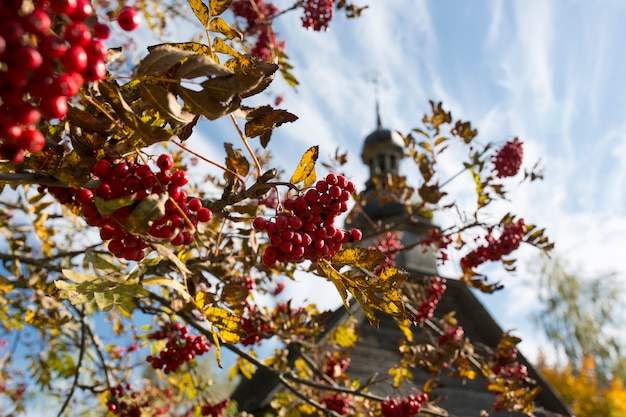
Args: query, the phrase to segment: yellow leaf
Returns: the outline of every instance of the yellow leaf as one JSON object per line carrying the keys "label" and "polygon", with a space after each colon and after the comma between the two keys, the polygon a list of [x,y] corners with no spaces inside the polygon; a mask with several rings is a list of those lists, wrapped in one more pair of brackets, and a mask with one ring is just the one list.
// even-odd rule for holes
{"label": "yellow leaf", "polygon": [[243,39],[243,35],[238,31],[232,28],[225,20],[220,17],[216,17],[211,20],[209,29],[213,32],[221,33],[229,39],[235,39],[233,38]]}
{"label": "yellow leaf", "polygon": [[406,379],[412,380],[414,379],[413,375],[409,371],[409,370],[403,367],[398,366],[391,368],[388,372],[393,378],[393,386],[396,388],[400,387],[405,378]]}
{"label": "yellow leaf", "polygon": [[232,0],[210,0],[210,12],[211,16],[218,16],[222,14],[222,13],[226,11],[232,2]]}
{"label": "yellow leaf", "polygon": [[319,148],[317,145],[310,148],[305,152],[300,161],[295,171],[290,180],[291,183],[295,184],[305,180],[314,173],[314,169],[315,163],[318,157],[319,152]]}
{"label": "yellow leaf", "polygon": [[385,254],[378,250],[361,248],[344,248],[334,254],[331,260],[334,266],[339,267],[347,265],[355,267],[360,267],[370,271],[374,269],[379,264],[385,260]]}
{"label": "yellow leaf", "polygon": [[222,341],[226,343],[238,343],[245,332],[241,328],[241,323],[240,318],[219,307],[210,307],[202,309],[206,317],[219,331],[219,335]]}
{"label": "yellow leaf", "polygon": [[337,345],[343,348],[353,348],[358,340],[358,336],[356,333],[356,319],[351,317],[343,323],[336,327],[336,328],[332,333],[330,337],[332,342]]}
{"label": "yellow leaf", "polygon": [[406,319],[404,320],[397,320],[397,324],[401,331],[402,331],[406,338],[409,342],[413,342],[413,333],[410,327],[411,325],[411,320]]}
{"label": "yellow leaf", "polygon": [[218,37],[215,37],[213,41],[213,48],[215,52],[220,53],[226,54],[235,57],[240,57],[242,54],[224,42],[224,40]]}
{"label": "yellow leaf", "polygon": [[[209,11],[209,7],[200,0],[187,0],[193,11],[195,15],[199,20],[204,27],[208,29],[210,16]],[[211,0],[211,5],[213,2]]]}

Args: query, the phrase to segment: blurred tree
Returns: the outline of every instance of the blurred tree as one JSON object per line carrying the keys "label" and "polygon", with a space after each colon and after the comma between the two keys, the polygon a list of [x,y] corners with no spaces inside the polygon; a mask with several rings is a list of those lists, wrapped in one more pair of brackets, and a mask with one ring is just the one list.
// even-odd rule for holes
{"label": "blurred tree", "polygon": [[557,365],[551,366],[546,363],[545,358],[540,357],[538,367],[545,377],[557,390],[562,397],[571,407],[577,417],[621,417],[626,415],[626,390],[622,381],[619,377],[615,377],[605,383],[601,382],[598,376],[598,369],[595,365],[595,361],[592,355],[585,355],[575,367],[570,363],[561,367]]}
{"label": "blurred tree", "polygon": [[559,354],[564,354],[573,371],[581,371],[580,365],[584,363],[583,359],[588,355],[592,356],[595,362],[594,369],[601,383],[608,383],[614,373],[622,377],[626,376],[621,348],[624,339],[618,330],[623,323],[624,311],[622,305],[624,293],[623,285],[618,282],[615,274],[610,273],[591,278],[584,277],[571,271],[562,258],[550,259],[544,256],[534,264],[539,266],[531,276],[538,276],[537,290],[541,307],[539,311],[533,315],[534,320],[544,332],[548,339]]}

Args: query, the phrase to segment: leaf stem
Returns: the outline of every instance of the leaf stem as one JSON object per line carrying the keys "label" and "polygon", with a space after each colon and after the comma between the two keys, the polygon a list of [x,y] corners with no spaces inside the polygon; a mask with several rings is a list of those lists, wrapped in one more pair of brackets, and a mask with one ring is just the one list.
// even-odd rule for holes
{"label": "leaf stem", "polygon": [[257,158],[250,146],[248,140],[246,136],[239,126],[234,115],[231,112],[230,117],[245,146],[254,162],[257,169],[257,179],[262,175],[262,169],[260,163]]}

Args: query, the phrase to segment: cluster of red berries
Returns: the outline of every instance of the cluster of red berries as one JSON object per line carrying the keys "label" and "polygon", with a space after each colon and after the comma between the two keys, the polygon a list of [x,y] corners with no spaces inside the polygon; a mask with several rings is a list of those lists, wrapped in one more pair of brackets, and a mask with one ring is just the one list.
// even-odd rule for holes
{"label": "cluster of red berries", "polygon": [[445,264],[449,257],[447,250],[449,246],[453,241],[452,236],[446,235],[442,233],[439,229],[434,228],[430,232],[430,236],[421,240],[419,244],[424,246],[424,251],[428,250],[426,247],[431,245],[435,245],[437,252],[437,259],[442,263],[440,264]]}
{"label": "cluster of red berries", "polygon": [[[165,215],[153,221],[147,233],[150,237],[167,240],[175,246],[193,243],[193,234],[198,222],[209,222],[213,214],[208,208],[204,208],[198,198],[188,199],[187,193],[180,188],[188,183],[188,174],[181,170],[172,171],[173,161],[170,155],[163,154],[156,160],[160,171],[155,173],[148,165],[126,162],[113,164],[104,159],[97,162],[92,168],[92,172],[101,182],[95,190],[50,187],[49,191],[63,204],[69,204],[79,207],[88,224],[95,227],[100,227],[100,235],[103,240],[108,242],[107,247],[116,257],[137,261],[143,259],[148,244],[140,237],[126,230],[126,222],[140,202],[149,196],[167,194],[168,199],[165,203]],[[100,213],[94,201],[94,195],[106,201],[129,198],[129,203],[118,208],[108,215],[104,216]]]}
{"label": "cluster of red berries", "polygon": [[418,323],[422,323],[424,320],[432,318],[434,315],[435,310],[438,304],[447,288],[446,285],[446,280],[439,277],[434,277],[431,282],[430,286],[428,288],[428,298],[420,304],[415,319]]}
{"label": "cluster of red berries", "polygon": [[334,9],[333,11],[334,4],[334,0],[303,0],[304,14],[302,17],[302,24],[304,28],[311,29],[311,28],[315,31],[327,30],[329,24],[333,17]]}
{"label": "cluster of red berries", "polygon": [[105,58],[108,50],[100,40],[109,37],[109,27],[102,23],[91,23],[96,19],[90,0],[37,0],[32,9],[27,6],[29,2],[22,0],[0,0],[0,7],[0,103],[0,157],[16,163],[22,162],[25,151],[38,152],[45,146],[45,136],[35,127],[43,117],[49,119],[63,119],[68,111],[67,100],[76,95],[84,82],[103,79],[106,75]]}
{"label": "cluster of red berries", "polygon": [[509,379],[515,378],[521,381],[525,380],[528,376],[528,368],[524,365],[518,363],[518,350],[516,347],[501,349],[496,350],[495,360],[490,369],[497,375],[504,378]]}
{"label": "cluster of red berries", "polygon": [[328,409],[337,413],[341,415],[347,415],[350,410],[351,401],[351,397],[338,393],[333,394],[322,398],[321,403]]}
{"label": "cluster of red berries", "polygon": [[323,180],[318,181],[314,188],[309,189],[303,195],[285,200],[283,204],[284,211],[278,214],[274,219],[268,220],[258,216],[253,222],[253,227],[258,231],[266,231],[271,244],[265,248],[262,260],[264,265],[271,266],[278,262],[299,262],[305,259],[314,261],[321,258],[328,259],[341,248],[343,243],[361,240],[362,234],[357,228],[347,232],[336,227],[334,223],[337,216],[348,211],[347,203],[355,189],[354,184],[342,175],[336,175],[331,173]]}
{"label": "cluster of red berries", "polygon": [[154,369],[162,369],[166,374],[176,372],[181,365],[192,360],[197,356],[199,356],[209,351],[210,345],[204,335],[195,336],[188,334],[187,327],[179,323],[169,323],[164,325],[158,330],[148,335],[148,339],[153,340],[167,340],[165,348],[159,352],[157,356],[148,356],[147,360]]}
{"label": "cluster of red berries", "polygon": [[448,328],[443,335],[439,336],[438,340],[438,344],[440,347],[449,345],[454,346],[458,346],[461,341],[463,340],[464,336],[464,329],[460,326],[453,326]]}
{"label": "cluster of red berries", "polygon": [[497,178],[510,177],[515,175],[518,173],[522,163],[523,157],[523,143],[518,138],[514,138],[514,140],[507,142],[492,158]]}
{"label": "cluster of red berries", "polygon": [[243,30],[247,35],[253,36],[257,36],[255,44],[251,50],[251,55],[258,57],[266,61],[270,61],[274,55],[273,50],[284,51],[286,45],[285,41],[279,41],[270,24],[272,18],[278,14],[280,10],[274,3],[267,3],[263,0],[234,0],[231,5],[233,13],[236,16],[244,19],[246,26]]}
{"label": "cluster of red berries", "polygon": [[327,354],[327,360],[324,371],[325,374],[334,380],[337,380],[347,369],[351,362],[351,358],[340,358],[335,355]]}
{"label": "cluster of red berries", "polygon": [[261,340],[269,338],[275,335],[276,329],[272,321],[263,318],[256,314],[256,310],[249,305],[246,305],[247,310],[247,314],[241,317],[241,328],[246,334],[245,338],[241,339],[240,343],[245,346],[255,345],[259,343]]}
{"label": "cluster of red berries", "polygon": [[230,402],[229,398],[219,402],[215,404],[206,404],[201,407],[201,415],[204,416],[218,417],[222,417],[225,409],[229,406]]}
{"label": "cluster of red berries", "polygon": [[110,398],[107,404],[108,410],[121,417],[141,417],[142,414],[141,410],[142,406],[149,406],[149,404],[139,404],[138,399],[138,394],[135,392],[126,392],[128,391],[132,391],[132,387],[128,384],[124,386],[122,384],[109,388],[109,394]]}
{"label": "cluster of red berries", "polygon": [[393,398],[381,402],[381,410],[383,417],[411,417],[420,413],[422,405],[428,401],[428,396],[425,392],[418,395],[419,396],[410,395],[399,401],[397,399]]}
{"label": "cluster of red berries", "polygon": [[496,261],[516,250],[522,242],[525,234],[524,219],[519,220],[505,225],[501,235],[498,240],[490,234],[485,238],[486,244],[475,249],[467,254],[461,259],[460,263],[463,268],[474,268],[488,261]]}
{"label": "cluster of red berries", "polygon": [[377,246],[370,246],[369,249],[375,249],[385,254],[385,260],[375,267],[375,268],[372,272],[377,276],[385,267],[397,265],[395,259],[397,255],[404,247],[399,238],[399,234],[395,232],[387,232],[383,238],[379,240]]}

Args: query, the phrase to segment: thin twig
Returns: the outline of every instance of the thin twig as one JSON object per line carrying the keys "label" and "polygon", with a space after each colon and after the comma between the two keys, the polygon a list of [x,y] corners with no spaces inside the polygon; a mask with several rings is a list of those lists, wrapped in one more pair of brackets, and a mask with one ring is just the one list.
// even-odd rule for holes
{"label": "thin twig", "polygon": [[62,416],[70,401],[73,395],[78,384],[78,380],[80,375],[80,371],[85,351],[86,320],[84,314],[84,307],[81,307],[81,309],[76,311],[79,313],[81,320],[81,335],[79,356],[77,364],[73,382],[70,391],[65,400],[57,416],[60,417]]}
{"label": "thin twig", "polygon": [[257,179],[262,175],[262,168],[256,156],[251,148],[249,144],[246,136],[239,126],[235,117],[231,112],[230,116],[233,123],[245,146],[254,162],[257,169]]}

